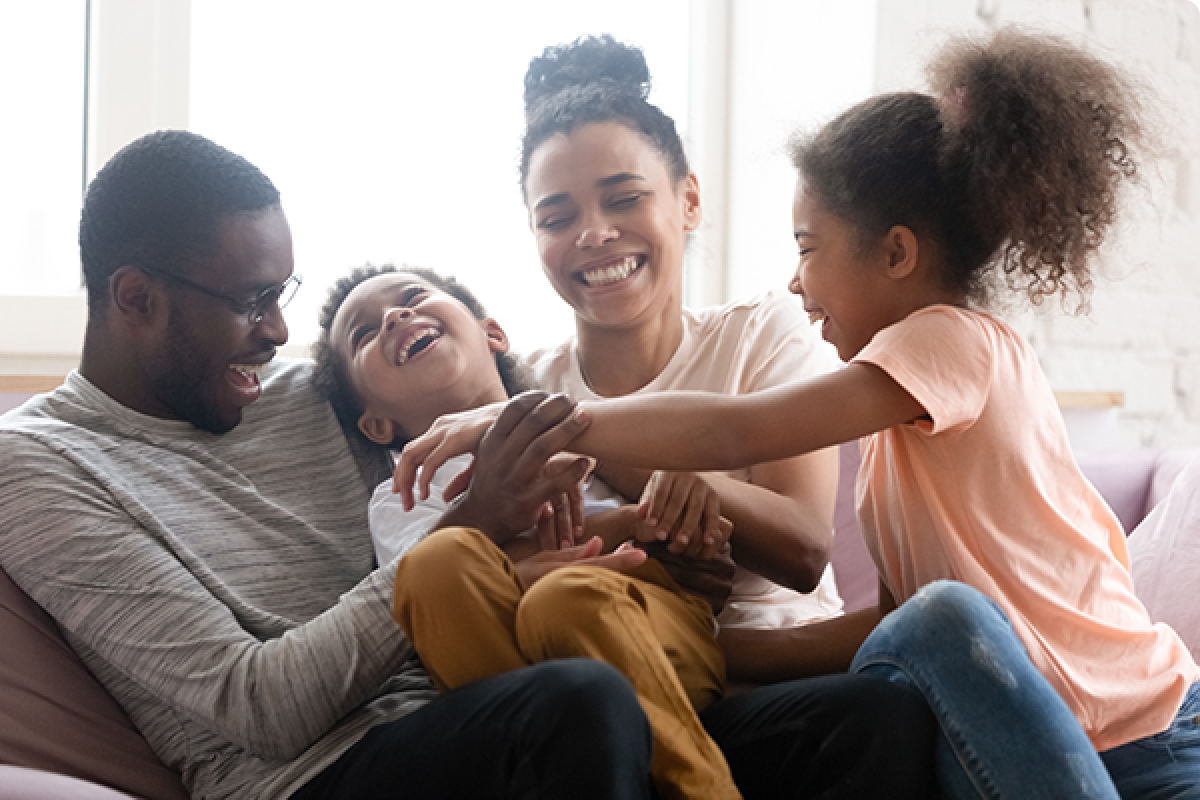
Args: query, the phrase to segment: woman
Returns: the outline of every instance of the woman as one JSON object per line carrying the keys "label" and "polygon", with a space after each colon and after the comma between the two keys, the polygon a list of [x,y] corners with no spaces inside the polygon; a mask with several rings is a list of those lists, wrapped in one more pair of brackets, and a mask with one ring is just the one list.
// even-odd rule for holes
{"label": "woman", "polygon": [[[650,78],[641,52],[604,36],[551,48],[531,63],[525,79],[526,129],[522,149],[521,182],[543,268],[558,293],[575,310],[576,336],[554,349],[533,354],[531,367],[540,386],[584,400],[674,389],[689,389],[741,394],[829,371],[838,364],[793,299],[782,293],[696,312],[683,308],[683,259],[689,234],[701,224],[698,179],[689,169],[673,120],[646,100]],[[826,670],[827,664],[809,668],[789,657],[785,641],[794,627],[835,616],[842,609],[828,564],[837,478],[837,453],[831,450],[729,473],[649,473],[601,463],[602,478],[630,498],[653,494],[648,518],[674,550],[702,556],[719,513],[733,523],[732,556],[738,566],[732,595],[719,620],[731,680],[778,680]],[[705,519],[678,519],[674,511],[686,497],[690,509],[709,508]]]}

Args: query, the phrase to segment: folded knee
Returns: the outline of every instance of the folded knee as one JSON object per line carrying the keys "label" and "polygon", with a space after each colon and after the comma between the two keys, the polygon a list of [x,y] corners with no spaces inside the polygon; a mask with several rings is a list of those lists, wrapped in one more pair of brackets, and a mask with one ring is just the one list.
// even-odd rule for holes
{"label": "folded knee", "polygon": [[475,529],[454,527],[437,530],[413,547],[398,563],[395,585],[395,594],[398,604],[402,597],[434,598],[440,593],[457,591],[456,587],[476,568],[482,567],[495,559],[489,551],[496,548],[483,534]]}

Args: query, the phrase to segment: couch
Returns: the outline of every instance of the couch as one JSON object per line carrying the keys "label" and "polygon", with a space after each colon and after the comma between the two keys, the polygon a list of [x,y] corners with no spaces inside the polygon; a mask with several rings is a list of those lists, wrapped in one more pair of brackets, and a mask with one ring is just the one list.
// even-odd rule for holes
{"label": "couch", "polygon": [[[160,763],[124,713],[92,676],[62,638],[53,621],[0,571],[0,762],[0,800],[113,800],[135,796],[152,800],[181,800],[187,796],[177,776]],[[1183,450],[1086,451],[1077,454],[1080,466],[1113,508],[1129,532],[1168,490],[1170,483],[1196,452]],[[835,534],[832,557],[836,578],[848,611],[875,603],[877,582],[875,570],[861,538],[854,512],[853,485],[858,463],[857,444],[841,447],[841,471],[835,518]]]}

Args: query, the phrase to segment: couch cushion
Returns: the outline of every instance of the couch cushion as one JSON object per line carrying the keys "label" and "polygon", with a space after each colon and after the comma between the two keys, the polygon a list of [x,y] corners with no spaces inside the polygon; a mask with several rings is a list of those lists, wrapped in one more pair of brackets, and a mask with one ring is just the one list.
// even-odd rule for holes
{"label": "couch cushion", "polygon": [[0,765],[0,800],[131,800],[131,796],[93,783],[89,783],[61,775],[19,767]]}
{"label": "couch cushion", "polygon": [[[164,767],[115,701],[98,683],[61,636],[52,619],[26,595],[0,569],[0,642],[4,643],[0,663],[0,763],[66,775],[101,784],[150,800],[186,800],[187,795],[176,773]],[[64,794],[7,794],[0,788],[0,798],[13,797],[33,798],[113,796],[71,793]],[[10,776],[0,779],[0,787],[6,787]]]}

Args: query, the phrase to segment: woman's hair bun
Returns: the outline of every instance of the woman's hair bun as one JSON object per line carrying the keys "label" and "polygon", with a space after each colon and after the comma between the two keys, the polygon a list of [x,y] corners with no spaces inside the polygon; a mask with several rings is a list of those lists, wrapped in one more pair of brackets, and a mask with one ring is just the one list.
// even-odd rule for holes
{"label": "woman's hair bun", "polygon": [[583,36],[570,43],[548,47],[531,61],[525,77],[524,102],[527,113],[542,99],[556,94],[568,87],[579,87],[604,82],[636,94],[643,100],[648,96],[650,89],[650,75],[641,49],[616,41],[609,33],[596,36]]}

